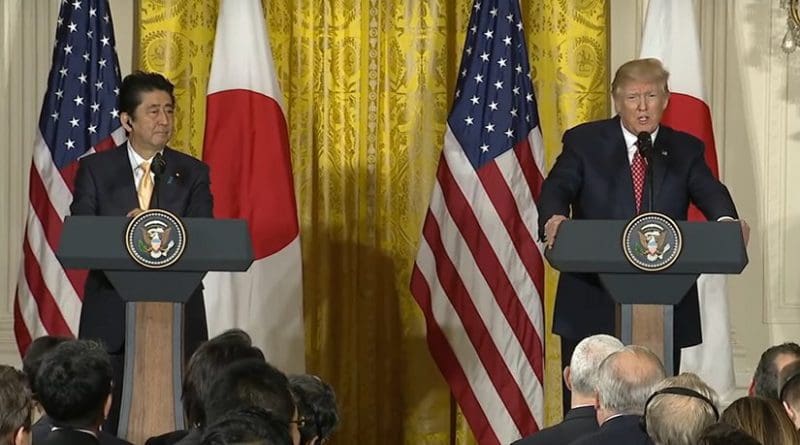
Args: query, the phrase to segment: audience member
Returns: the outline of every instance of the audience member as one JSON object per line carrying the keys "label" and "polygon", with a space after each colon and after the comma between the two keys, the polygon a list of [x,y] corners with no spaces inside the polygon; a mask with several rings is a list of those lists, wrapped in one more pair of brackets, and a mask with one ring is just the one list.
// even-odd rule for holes
{"label": "audience member", "polygon": [[235,410],[223,416],[207,427],[202,440],[201,445],[220,445],[249,444],[272,445],[292,445],[292,440],[289,434],[289,426],[286,421],[261,408],[255,407],[248,407]]}
{"label": "audience member", "polygon": [[579,342],[573,352],[569,365],[564,369],[563,376],[565,384],[571,393],[570,405],[571,409],[566,413],[562,422],[518,441],[513,445],[551,445],[568,444],[581,437],[597,431],[599,427],[597,421],[596,411],[594,406],[597,383],[598,369],[603,360],[611,354],[623,348],[623,344],[616,338],[603,334],[588,337]]}
{"label": "audience member", "polygon": [[640,421],[647,400],[653,392],[653,387],[665,378],[665,370],[659,358],[645,347],[631,345],[611,354],[602,362],[598,371],[596,406],[598,423],[600,427],[598,431],[575,441],[573,445],[616,445],[620,444],[633,445],[652,443],[645,431],[641,428]]}
{"label": "audience member", "polygon": [[779,393],[781,402],[790,419],[794,424],[796,429],[800,429],[800,359],[783,367],[779,377]]}
{"label": "audience member", "polygon": [[[65,337],[43,336],[34,340],[29,347],[23,359],[23,369],[27,376],[33,393],[34,407],[41,409],[41,414],[32,426],[32,441],[33,445],[38,445],[42,443],[50,432],[53,426],[52,420],[37,401],[36,376],[46,355],[60,344],[71,340]],[[98,439],[101,445],[131,445],[130,442],[126,441],[106,432],[102,430],[98,432]]]}
{"label": "audience member", "polygon": [[304,423],[298,416],[296,406],[288,386],[288,379],[282,372],[263,360],[248,359],[235,362],[224,369],[212,382],[207,397],[203,401],[205,405],[206,422],[211,425],[231,411],[251,406],[261,408],[272,413],[277,418],[283,420],[289,424],[289,430],[294,445],[299,445],[300,439],[299,427]]}
{"label": "audience member", "polygon": [[48,445],[68,444],[73,445],[95,445],[99,443],[97,436],[111,405],[112,377],[112,367],[110,358],[104,347],[96,342],[88,340],[71,340],[59,344],[50,352],[45,355],[35,378],[38,399],[45,411],[52,421],[53,427],[42,443]]}
{"label": "audience member", "polygon": [[339,417],[335,394],[332,387],[315,375],[294,375],[289,377],[289,387],[297,406],[298,415],[305,420],[305,424],[299,428],[301,445],[320,445],[327,442],[339,424]]}
{"label": "audience member", "polygon": [[32,402],[31,391],[24,373],[10,366],[0,365],[0,438],[3,444],[14,445],[30,445],[30,438]]}
{"label": "audience member", "polygon": [[250,336],[245,332],[239,329],[231,329],[220,334],[201,344],[191,357],[184,373],[182,388],[182,395],[183,407],[190,430],[181,430],[168,433],[148,439],[145,445],[172,445],[178,443],[182,445],[194,445],[200,443],[203,437],[202,430],[205,424],[205,411],[203,400],[207,394],[213,377],[221,373],[225,367],[239,360],[251,359],[264,360],[264,356],[261,350],[253,346]]}
{"label": "audience member", "polygon": [[778,376],[781,369],[787,364],[796,360],[800,360],[800,345],[793,342],[788,342],[779,345],[773,346],[764,351],[761,356],[748,392],[749,396],[759,396],[778,400]]}
{"label": "audience member", "polygon": [[658,384],[645,405],[643,420],[647,433],[656,445],[695,445],[704,429],[719,420],[719,413],[715,404],[716,392],[696,375],[691,373],[683,373],[677,376],[668,377]]}
{"label": "audience member", "polygon": [[778,401],[770,398],[758,397],[744,397],[735,401],[722,413],[721,422],[729,424],[747,433],[764,445],[795,445],[800,444],[800,437],[791,421]]}
{"label": "audience member", "polygon": [[742,431],[726,423],[715,423],[706,428],[701,435],[698,441],[698,445],[762,445],[756,439]]}
{"label": "audience member", "polygon": [[[37,402],[35,377],[45,354],[50,351],[62,342],[69,340],[69,338],[52,336],[42,336],[33,340],[24,355],[22,361],[23,371],[27,377],[32,394],[34,405],[34,421],[38,421],[43,413],[41,405]],[[34,443],[36,434],[36,424],[34,424]]]}

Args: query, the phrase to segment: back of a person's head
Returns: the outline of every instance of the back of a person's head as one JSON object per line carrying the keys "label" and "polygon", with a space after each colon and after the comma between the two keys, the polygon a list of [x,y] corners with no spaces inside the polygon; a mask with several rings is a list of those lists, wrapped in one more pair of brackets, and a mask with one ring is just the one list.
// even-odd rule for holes
{"label": "back of a person's head", "polygon": [[69,340],[67,337],[48,336],[39,337],[32,341],[25,353],[22,360],[23,371],[28,379],[31,391],[35,400],[37,391],[35,378],[44,357],[47,353],[51,351],[59,344]]}
{"label": "back of a person's head", "polygon": [[598,377],[597,390],[600,408],[606,415],[625,414],[642,415],[647,398],[653,393],[653,389],[665,376],[664,368],[659,358],[647,348],[635,345],[629,345],[611,354],[602,362],[598,371]]}
{"label": "back of a person's head", "polygon": [[[796,416],[800,415],[800,360],[797,360],[785,366],[784,366],[779,375],[779,390],[780,400],[787,405]],[[800,423],[800,419],[795,418],[794,421],[796,426]]]}
{"label": "back of a person's head", "polygon": [[289,385],[297,406],[299,416],[305,419],[305,424],[299,428],[301,439],[301,445],[310,444],[315,437],[319,440],[315,443],[318,445],[328,440],[339,424],[339,416],[335,394],[332,387],[315,375],[293,375],[289,377]]}
{"label": "back of a person's head", "polygon": [[245,444],[272,445],[293,445],[289,432],[289,426],[286,420],[279,417],[268,411],[258,407],[244,407],[227,413],[208,426],[204,431],[201,445],[222,445]]}
{"label": "back of a person's head", "polygon": [[773,346],[764,351],[761,356],[755,371],[753,379],[753,389],[754,395],[765,397],[777,400],[779,398],[778,389],[778,377],[782,362],[786,363],[800,359],[800,345],[793,342],[789,342]]}
{"label": "back of a person's head", "polygon": [[250,336],[245,332],[239,329],[231,329],[201,344],[191,357],[187,365],[183,380],[183,404],[188,423],[195,426],[202,426],[205,421],[205,412],[202,400],[208,392],[213,377],[219,374],[225,367],[238,360],[253,359],[264,360],[264,356],[261,350],[253,346]]}
{"label": "back of a person's head", "polygon": [[56,426],[62,426],[78,428],[95,428],[103,421],[105,406],[110,395],[112,384],[112,368],[109,355],[99,343],[87,340],[69,340],[58,345],[44,357],[36,377],[39,401]]}
{"label": "back of a person's head", "polygon": [[645,407],[645,421],[647,432],[656,445],[695,445],[704,429],[718,421],[718,413],[715,403],[717,396],[715,391],[711,388],[696,375],[691,373],[684,373],[677,376],[668,377],[655,386],[655,391],[649,399]]}
{"label": "back of a person's head", "polygon": [[294,402],[288,386],[288,380],[284,373],[263,360],[253,359],[236,361],[222,370],[220,374],[212,381],[207,398],[203,399],[206,411],[206,422],[211,424],[228,412],[250,406],[261,408],[288,422],[293,419],[296,411]]}
{"label": "back of a person's head", "polygon": [[612,336],[604,334],[598,334],[586,338],[579,342],[573,352],[570,362],[570,379],[573,392],[579,393],[585,395],[589,395],[593,394],[597,386],[597,372],[600,365],[609,355],[623,348],[624,346],[621,341]]}
{"label": "back of a person's head", "polygon": [[10,366],[0,365],[0,439],[3,444],[14,444],[20,441],[20,436],[29,431],[31,426],[31,417],[32,401],[27,379],[24,373]]}
{"label": "back of a person's head", "polygon": [[747,433],[764,445],[795,445],[800,443],[800,436],[778,401],[761,397],[743,397],[733,402],[721,415],[721,422],[731,425]]}
{"label": "back of a person's head", "polygon": [[725,423],[715,423],[706,428],[701,435],[697,443],[699,445],[763,445],[751,436],[735,427]]}

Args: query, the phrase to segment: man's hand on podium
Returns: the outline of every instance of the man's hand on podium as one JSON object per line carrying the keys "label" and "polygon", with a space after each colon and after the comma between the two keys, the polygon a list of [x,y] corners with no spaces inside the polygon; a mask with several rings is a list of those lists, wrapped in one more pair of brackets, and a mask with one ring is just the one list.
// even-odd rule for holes
{"label": "man's hand on podium", "polygon": [[552,215],[549,219],[545,224],[544,228],[545,232],[545,243],[547,248],[552,248],[553,244],[554,244],[557,233],[559,227],[562,222],[568,219],[566,216],[560,215]]}
{"label": "man's hand on podium", "polygon": [[126,217],[134,217],[144,212],[145,211],[139,208],[134,208],[126,214]]}
{"label": "man's hand on podium", "polygon": [[750,231],[750,227],[749,226],[745,220],[741,219],[739,221],[741,225],[742,234],[744,241],[745,247],[747,247],[749,242]]}

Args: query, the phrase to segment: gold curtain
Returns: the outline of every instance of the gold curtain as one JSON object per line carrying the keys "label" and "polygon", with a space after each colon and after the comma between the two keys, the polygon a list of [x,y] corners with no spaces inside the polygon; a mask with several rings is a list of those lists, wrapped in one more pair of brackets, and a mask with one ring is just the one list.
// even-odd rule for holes
{"label": "gold curtain", "polygon": [[[335,386],[344,422],[333,443],[460,444],[475,443],[462,418],[454,409],[447,386],[429,356],[422,316],[407,288],[422,223],[433,183],[472,1],[468,0],[262,0],[289,124],[304,257],[304,296],[307,368]],[[607,114],[606,3],[600,0],[522,0],[529,49],[549,163],[560,149],[558,136],[566,126]],[[163,72],[176,84],[178,129],[172,144],[197,156],[201,156],[205,98],[218,0],[139,0],[139,67]],[[560,419],[560,366],[557,342],[548,336],[547,377],[546,385],[548,424]],[[548,315],[552,310],[552,292],[548,292]]]}

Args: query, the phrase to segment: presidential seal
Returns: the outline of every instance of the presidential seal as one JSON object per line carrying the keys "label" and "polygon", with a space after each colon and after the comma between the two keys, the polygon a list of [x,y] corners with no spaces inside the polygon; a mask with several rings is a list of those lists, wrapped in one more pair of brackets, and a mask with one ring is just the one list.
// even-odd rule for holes
{"label": "presidential seal", "polygon": [[633,266],[643,271],[659,271],[669,268],[679,257],[682,247],[682,238],[680,229],[676,222],[664,214],[651,212],[640,215],[631,220],[624,230],[622,238],[622,247],[626,257]]}
{"label": "presidential seal", "polygon": [[125,241],[128,252],[132,259],[142,266],[153,269],[158,269],[167,267],[179,260],[183,253],[186,242],[186,232],[179,218],[164,209],[151,209],[143,212],[132,218],[127,227]]}

